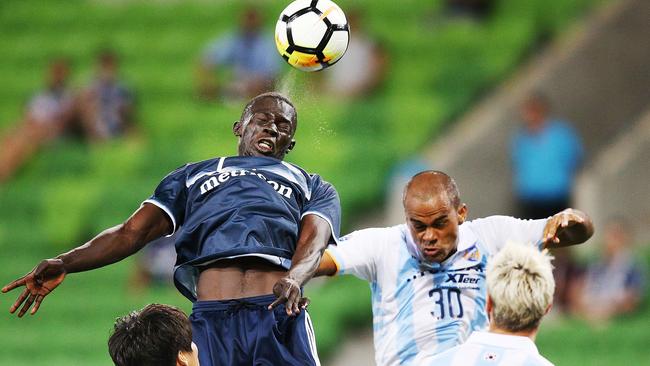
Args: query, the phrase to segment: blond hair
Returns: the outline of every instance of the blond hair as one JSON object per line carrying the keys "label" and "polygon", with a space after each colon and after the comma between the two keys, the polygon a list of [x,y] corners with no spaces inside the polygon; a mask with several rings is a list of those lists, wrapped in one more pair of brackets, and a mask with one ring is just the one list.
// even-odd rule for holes
{"label": "blond hair", "polygon": [[551,262],[553,258],[545,251],[541,252],[532,246],[514,243],[508,243],[501,251],[492,258],[488,264],[486,277],[487,281],[487,292],[493,303],[492,316],[491,322],[498,328],[510,331],[526,331],[536,329],[552,301],[555,288]]}

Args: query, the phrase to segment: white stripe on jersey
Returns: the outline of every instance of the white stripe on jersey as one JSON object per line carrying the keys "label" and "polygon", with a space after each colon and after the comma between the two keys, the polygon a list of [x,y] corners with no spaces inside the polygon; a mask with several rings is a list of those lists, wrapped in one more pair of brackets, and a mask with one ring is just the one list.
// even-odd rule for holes
{"label": "white stripe on jersey", "polygon": [[320,366],[320,363],[317,351],[317,347],[315,339],[315,335],[313,330],[313,326],[309,314],[306,310],[305,313],[305,321],[306,333],[308,337],[308,340],[312,357],[316,365]]}

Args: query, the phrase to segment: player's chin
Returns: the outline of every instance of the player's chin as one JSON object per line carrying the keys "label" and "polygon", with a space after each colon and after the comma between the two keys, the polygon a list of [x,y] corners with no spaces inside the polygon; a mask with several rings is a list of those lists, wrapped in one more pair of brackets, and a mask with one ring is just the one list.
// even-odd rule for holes
{"label": "player's chin", "polygon": [[422,252],[422,256],[424,260],[430,263],[439,263],[443,261],[445,256],[446,255],[439,250],[423,250]]}
{"label": "player's chin", "polygon": [[249,150],[247,155],[250,156],[265,157],[269,157],[278,159],[282,160],[283,156],[279,153],[273,150],[268,150],[256,149],[257,148]]}

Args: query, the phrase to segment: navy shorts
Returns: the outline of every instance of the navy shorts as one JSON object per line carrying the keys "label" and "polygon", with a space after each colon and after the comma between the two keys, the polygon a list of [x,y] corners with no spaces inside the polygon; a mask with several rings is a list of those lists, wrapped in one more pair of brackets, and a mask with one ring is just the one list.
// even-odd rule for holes
{"label": "navy shorts", "polygon": [[192,324],[193,340],[198,347],[200,364],[204,366],[237,365],[271,366],[282,365],[320,365],[317,353],[312,323],[307,312],[303,310],[298,316],[287,316],[283,304],[270,311],[266,307],[275,300],[274,294],[254,297],[220,301],[196,301],[190,319]]}

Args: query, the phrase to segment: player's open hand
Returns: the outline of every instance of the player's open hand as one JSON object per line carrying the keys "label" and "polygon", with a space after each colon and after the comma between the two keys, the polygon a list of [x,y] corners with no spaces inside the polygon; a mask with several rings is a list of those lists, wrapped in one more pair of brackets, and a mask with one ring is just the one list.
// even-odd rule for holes
{"label": "player's open hand", "polygon": [[5,293],[19,287],[24,286],[26,287],[9,310],[12,314],[24,303],[23,307],[18,314],[18,317],[22,317],[29,309],[33,303],[33,306],[30,313],[32,315],[37,312],[45,296],[52,292],[65,278],[66,272],[63,263],[60,259],[46,259],[40,263],[30,272],[24,276],[8,284],[2,288],[2,292]]}
{"label": "player's open hand", "polygon": [[567,229],[576,225],[585,225],[585,218],[581,212],[570,208],[557,213],[548,220],[543,233],[543,243],[546,248],[552,247],[561,244],[560,234]]}
{"label": "player's open hand", "polygon": [[295,280],[287,277],[283,277],[275,283],[273,290],[274,294],[277,298],[274,302],[269,305],[268,308],[270,310],[281,304],[285,304],[286,313],[291,316],[300,314],[301,309],[305,309],[309,302],[308,298],[303,298],[301,291],[300,284]]}

